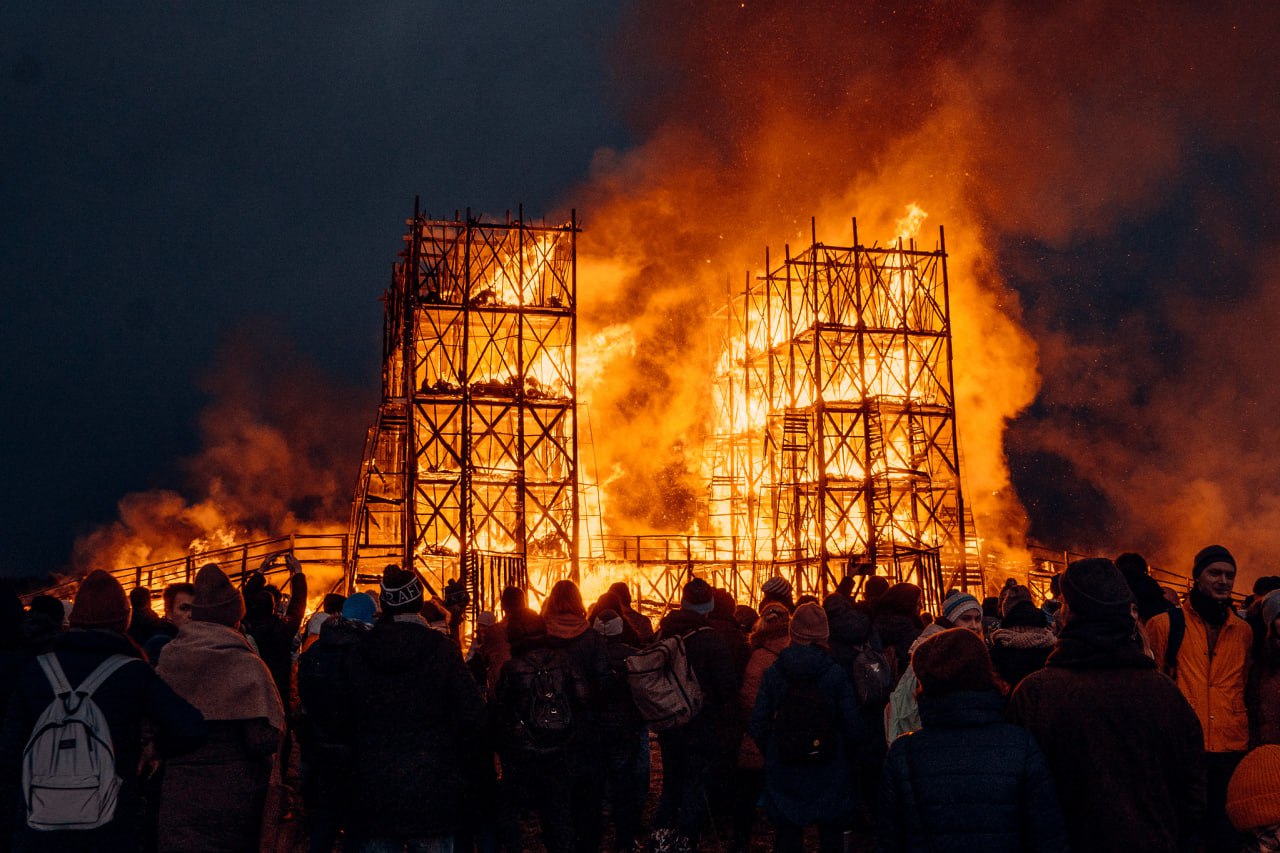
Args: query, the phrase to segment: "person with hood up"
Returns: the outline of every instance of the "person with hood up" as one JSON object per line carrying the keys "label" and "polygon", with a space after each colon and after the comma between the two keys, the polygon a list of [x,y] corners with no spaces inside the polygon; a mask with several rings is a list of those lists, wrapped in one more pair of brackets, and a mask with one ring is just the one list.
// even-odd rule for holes
{"label": "person with hood up", "polygon": [[605,770],[599,715],[613,677],[605,641],[601,634],[591,629],[579,588],[572,580],[560,580],[552,587],[543,603],[542,615],[546,625],[548,647],[564,651],[585,694],[585,702],[577,711],[573,737],[568,746],[568,765],[570,777],[573,822],[576,834],[575,849],[579,851],[599,850],[603,828],[602,819],[603,789]]}
{"label": "person with hood up", "polygon": [[878,849],[881,853],[941,850],[981,850],[987,853],[1064,853],[1068,849],[1064,824],[1044,756],[1031,733],[1004,721],[1004,700],[996,684],[984,641],[972,631],[953,627],[923,640],[913,653],[912,667],[920,684],[919,706],[923,727],[897,739],[889,749],[880,790]]}
{"label": "person with hood up", "polygon": [[640,645],[650,643],[655,635],[651,621],[632,606],[633,602],[631,591],[627,584],[623,582],[617,582],[610,586],[608,592],[616,595],[622,605],[622,609],[619,613],[635,632]]}
{"label": "person with hood up", "polygon": [[895,677],[901,677],[909,665],[910,648],[925,628],[920,616],[921,604],[921,589],[912,583],[900,583],[892,586],[876,600],[873,606],[873,625],[886,650],[892,650]]}
{"label": "person with hood up", "polygon": [[[911,646],[908,654],[913,654],[918,645],[931,636],[954,627],[962,628],[982,637],[984,618],[982,606],[974,596],[954,589],[943,602],[939,619],[925,628]],[[918,681],[909,661],[907,667],[891,696],[886,711],[886,741],[890,744],[903,734],[919,728],[921,724],[917,701]]]}
{"label": "person with hood up", "polygon": [[1259,611],[1266,629],[1260,649],[1252,664],[1245,696],[1246,709],[1250,724],[1250,746],[1257,747],[1266,744],[1280,744],[1280,589],[1269,593],[1262,599]]}
{"label": "person with hood up", "polygon": [[486,720],[482,696],[466,669],[459,649],[448,636],[430,629],[421,614],[425,587],[417,573],[394,564],[385,567],[380,586],[382,618],[347,656],[345,692],[354,748],[350,770],[352,822],[368,853],[399,850],[405,846],[430,851],[449,851],[461,818],[464,789],[463,763],[467,742],[480,735]]}
{"label": "person with hood up", "polygon": [[1248,838],[1239,853],[1280,853],[1280,745],[1270,744],[1255,749],[1247,754],[1240,762],[1229,783],[1227,794],[1226,809],[1233,826]]}
{"label": "person with hood up", "polygon": [[663,764],[662,790],[653,822],[655,829],[651,837],[651,848],[654,852],[696,849],[707,812],[706,795],[708,780],[723,747],[722,732],[737,695],[739,682],[730,652],[720,635],[710,627],[707,617],[714,608],[713,588],[702,578],[692,578],[683,588],[680,608],[667,614],[660,622],[658,638],[683,637],[689,663],[703,693],[702,710],[686,724],[660,732],[658,738]]}
{"label": "person with hood up", "polygon": [[1029,599],[1017,599],[1003,614],[1000,626],[989,635],[991,661],[1008,694],[1029,674],[1042,668],[1056,643],[1056,636],[1048,624],[1048,616]]}
{"label": "person with hood up", "polygon": [[[762,612],[749,639],[751,651],[738,694],[739,714],[748,721],[754,709],[764,674],[776,661],[780,653],[790,642],[790,612],[781,602],[769,601],[761,607]],[[764,784],[764,757],[754,739],[748,734],[743,734],[738,754],[736,778],[736,801],[733,842],[735,851],[748,850],[755,821],[756,806]]]}
{"label": "person with hood up", "polygon": [[1071,563],[1061,577],[1063,626],[1045,668],[1026,676],[1011,696],[1006,716],[1035,735],[1053,776],[1072,850],[1102,853],[1177,853],[1198,849],[1205,808],[1205,774],[1202,735],[1197,717],[1173,682],[1159,672],[1137,636],[1130,589],[1110,559],[1087,559]]}
{"label": "person with hood up", "polygon": [[[1196,713],[1203,730],[1207,772],[1208,809],[1206,833],[1207,853],[1233,853],[1242,840],[1225,815],[1226,786],[1249,743],[1249,723],[1245,710],[1245,691],[1253,642],[1253,630],[1233,611],[1232,596],[1236,574],[1235,558],[1221,545],[1211,545],[1201,550],[1194,558],[1192,569],[1193,585],[1181,609],[1156,615],[1146,623],[1146,635],[1156,662],[1172,677]],[[1182,636],[1172,662],[1168,651],[1177,623]]]}
{"label": "person with hood up", "polygon": [[165,647],[157,668],[158,675],[205,716],[208,738],[199,749],[167,763],[161,788],[158,846],[159,851],[257,851],[274,759],[280,749],[286,715],[271,674],[238,629],[245,610],[241,594],[216,565],[207,564],[196,574],[192,618]]}
{"label": "person with hood up", "polygon": [[[615,848],[624,851],[632,851],[640,828],[644,796],[636,773],[640,750],[648,747],[647,739],[641,740],[644,725],[628,686],[626,659],[636,652],[636,647],[626,639],[628,635],[634,637],[634,630],[616,610],[605,608],[597,612],[592,620],[592,628],[604,638],[612,675],[601,705],[599,719],[606,774],[606,787],[610,795],[610,812],[613,818]],[[617,601],[615,594],[607,594],[601,598]]]}
{"label": "person with hood up", "polygon": [[[302,791],[308,826],[310,853],[329,853],[343,828],[348,828],[347,813],[351,796],[348,773],[352,750],[349,708],[344,692],[346,658],[368,634],[376,619],[376,603],[368,593],[358,592],[343,600],[339,614],[330,616],[322,623],[317,640],[299,657],[297,682],[301,712],[299,734],[302,762]],[[347,849],[354,849],[354,840],[348,832]]]}
{"label": "person with hood up", "polygon": [[790,643],[780,651],[777,661],[765,672],[751,718],[750,732],[765,758],[764,805],[775,828],[775,851],[802,851],[804,827],[817,824],[823,853],[844,850],[844,833],[853,818],[856,799],[852,762],[862,731],[853,688],[843,669],[824,650],[830,633],[826,613],[817,603],[798,606],[789,625]]}
{"label": "person with hood up", "polygon": [[38,660],[27,660],[19,672],[15,691],[10,695],[0,739],[0,765],[5,808],[15,811],[17,820],[11,851],[133,851],[141,843],[139,777],[144,738],[144,725],[153,728],[159,753],[173,755],[197,747],[205,735],[201,714],[152,671],[126,634],[131,610],[122,586],[109,574],[98,569],[84,578],[75,597],[67,630],[54,639],[52,653],[70,686],[77,687],[112,656],[119,655],[129,660],[109,675],[92,696],[107,725],[114,754],[115,771],[120,781],[115,809],[109,820],[98,828],[74,830],[34,830],[27,825],[27,811],[19,784],[24,749],[37,721],[54,698],[54,691]]}

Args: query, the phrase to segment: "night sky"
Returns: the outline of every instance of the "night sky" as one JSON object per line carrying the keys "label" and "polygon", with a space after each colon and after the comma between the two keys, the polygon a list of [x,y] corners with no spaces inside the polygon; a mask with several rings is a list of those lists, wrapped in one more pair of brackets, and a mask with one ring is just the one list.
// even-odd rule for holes
{"label": "night sky", "polygon": [[[270,424],[298,461],[284,471],[246,466],[245,476],[312,478],[276,502],[297,518],[334,512],[346,498],[377,397],[382,295],[415,194],[439,217],[467,208],[496,217],[520,204],[537,217],[578,209],[601,253],[630,239],[629,229],[687,218],[676,235],[635,238],[671,255],[595,305],[587,323],[634,322],[652,387],[679,387],[664,340],[686,344],[678,318],[707,308],[706,298],[653,298],[704,260],[710,239],[755,247],[793,237],[815,213],[886,217],[920,193],[953,245],[982,248],[969,272],[1034,343],[1034,397],[1012,418],[1002,440],[1021,517],[1004,521],[1046,545],[1108,554],[1135,547],[1174,569],[1214,539],[1249,557],[1247,576],[1271,572],[1280,537],[1280,336],[1280,96],[1280,11],[1270,3],[998,2],[813,3],[798,17],[793,3],[662,0],[650,3],[111,4],[9,4],[0,10],[0,89],[2,352],[0,443],[6,484],[0,504],[0,573],[29,574],[67,567],[75,540],[117,519],[122,497],[168,489],[194,502],[227,485],[228,461],[260,431],[228,429],[230,423]],[[746,261],[717,258],[737,277]]]}

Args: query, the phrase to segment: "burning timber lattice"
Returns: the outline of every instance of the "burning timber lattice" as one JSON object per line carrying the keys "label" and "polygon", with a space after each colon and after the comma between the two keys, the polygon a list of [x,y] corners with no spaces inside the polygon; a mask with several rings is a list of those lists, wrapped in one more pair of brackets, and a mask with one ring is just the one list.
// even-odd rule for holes
{"label": "burning timber lattice", "polygon": [[933,251],[920,250],[913,241],[885,247],[859,245],[855,221],[853,246],[814,245],[774,267],[766,251],[765,275],[730,297],[719,317],[723,336],[714,384],[717,429],[708,446],[710,469],[708,524],[754,564],[766,562],[790,577],[799,591],[820,594],[829,591],[843,574],[874,569],[894,579],[918,583],[934,606],[948,586],[981,589],[982,580],[972,521],[963,499],[953,383],[951,328],[944,233]]}
{"label": "burning timber lattice", "polygon": [[415,211],[385,301],[382,401],[367,439],[351,524],[354,535],[349,573],[356,582],[371,583],[387,562],[409,562],[439,589],[445,578],[464,578],[476,606],[491,606],[505,584],[527,585],[532,567],[543,577],[577,577],[579,516],[576,411],[576,221],[560,226],[534,226],[519,219],[492,224],[475,219],[432,220]]}

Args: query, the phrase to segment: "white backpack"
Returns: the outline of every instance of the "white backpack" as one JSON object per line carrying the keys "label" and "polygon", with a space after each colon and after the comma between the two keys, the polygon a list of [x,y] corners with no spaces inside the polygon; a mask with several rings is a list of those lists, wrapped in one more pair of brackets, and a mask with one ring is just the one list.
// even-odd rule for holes
{"label": "white backpack", "polygon": [[120,780],[116,773],[114,751],[108,724],[91,695],[121,666],[134,659],[123,655],[113,655],[103,662],[75,689],[70,686],[56,656],[44,653],[37,659],[56,696],[39,717],[24,750],[22,780],[28,826],[38,830],[86,830],[96,828],[111,821],[115,812]]}

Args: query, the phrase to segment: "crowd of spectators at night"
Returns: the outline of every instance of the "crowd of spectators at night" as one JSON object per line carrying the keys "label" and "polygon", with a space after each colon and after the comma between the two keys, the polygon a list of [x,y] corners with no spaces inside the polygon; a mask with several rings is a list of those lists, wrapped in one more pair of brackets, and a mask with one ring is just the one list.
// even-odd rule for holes
{"label": "crowd of spectators at night", "polygon": [[494,612],[476,612],[463,585],[452,580],[438,597],[421,575],[388,565],[376,590],[319,597],[309,615],[307,575],[295,563],[282,590],[254,572],[239,586],[214,564],[163,590],[163,614],[153,612],[151,591],[125,588],[106,571],[88,574],[70,603],[39,595],[26,606],[10,588],[0,598],[0,702],[0,849],[53,851],[468,851],[732,850],[913,851],[1200,851],[1226,853],[1280,851],[1280,577],[1262,578],[1243,601],[1235,597],[1236,560],[1215,544],[1196,553],[1183,594],[1160,586],[1139,554],[1079,560],[1054,577],[1045,601],[1012,579],[988,598],[947,589],[927,614],[920,587],[870,574],[846,578],[820,601],[773,576],[750,604],[692,575],[654,624],[628,584],[618,582],[589,604],[573,581],[560,580],[535,607],[526,589],[507,587]]}

